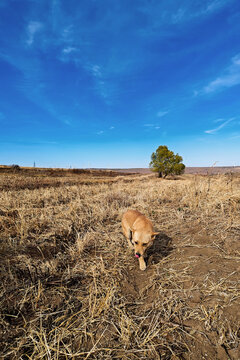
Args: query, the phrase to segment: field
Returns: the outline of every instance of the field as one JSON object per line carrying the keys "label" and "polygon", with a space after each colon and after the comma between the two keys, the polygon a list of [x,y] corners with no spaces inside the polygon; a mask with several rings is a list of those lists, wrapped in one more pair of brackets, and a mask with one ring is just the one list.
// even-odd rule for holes
{"label": "field", "polygon": [[[119,174],[114,172],[37,171],[2,169],[0,173],[0,276],[0,356],[5,359],[125,359],[144,359],[153,360],[182,359],[231,359],[236,360],[240,358],[240,277],[240,175],[231,173],[207,176],[188,174],[176,178],[160,179],[151,174]],[[147,270],[143,272],[139,270],[137,261],[129,250],[121,230],[121,214],[129,208],[137,209],[145,214],[153,221],[156,231],[160,232],[149,254]]]}

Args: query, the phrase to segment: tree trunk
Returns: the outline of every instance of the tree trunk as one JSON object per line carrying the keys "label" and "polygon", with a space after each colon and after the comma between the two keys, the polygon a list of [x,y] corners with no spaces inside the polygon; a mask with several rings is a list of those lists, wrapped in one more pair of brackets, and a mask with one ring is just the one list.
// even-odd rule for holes
{"label": "tree trunk", "polygon": [[162,178],[162,173],[163,172],[159,171],[158,176],[158,178]]}

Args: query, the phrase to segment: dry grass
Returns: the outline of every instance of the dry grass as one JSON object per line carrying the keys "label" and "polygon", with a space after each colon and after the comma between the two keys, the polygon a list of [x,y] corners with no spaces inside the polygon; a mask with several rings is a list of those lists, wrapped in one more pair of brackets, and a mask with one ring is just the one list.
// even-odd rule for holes
{"label": "dry grass", "polygon": [[[239,271],[240,251],[239,238],[240,230],[240,176],[222,175],[209,177],[186,175],[176,180],[160,180],[150,175],[117,177],[74,177],[71,182],[68,177],[61,177],[57,186],[55,177],[26,178],[20,174],[1,174],[0,179],[0,221],[1,241],[0,256],[1,276],[0,309],[0,350],[4,359],[210,359],[240,359],[240,345],[239,305],[240,297]],[[147,272],[141,272],[121,232],[120,221],[122,213],[129,208],[138,209],[151,218],[160,234],[149,256]],[[30,185],[37,182],[38,186]]]}

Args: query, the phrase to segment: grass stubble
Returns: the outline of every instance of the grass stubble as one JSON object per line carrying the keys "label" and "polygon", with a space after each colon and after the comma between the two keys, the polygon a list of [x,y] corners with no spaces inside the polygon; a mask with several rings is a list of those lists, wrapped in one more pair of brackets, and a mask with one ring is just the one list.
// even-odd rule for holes
{"label": "grass stubble", "polygon": [[[63,177],[57,182],[45,177],[41,188],[41,178],[25,178],[18,174],[1,175],[0,230],[1,234],[0,261],[1,280],[0,287],[0,352],[3,359],[208,359],[240,359],[240,316],[239,312],[240,292],[239,280],[240,260],[240,175],[217,175],[211,176],[185,175],[175,179],[158,179],[151,175],[130,175],[111,178],[105,177],[95,179],[91,177],[75,176],[73,181]],[[121,232],[121,215],[129,208],[137,209],[152,219],[156,230],[161,232],[149,254],[147,271],[141,272]]]}

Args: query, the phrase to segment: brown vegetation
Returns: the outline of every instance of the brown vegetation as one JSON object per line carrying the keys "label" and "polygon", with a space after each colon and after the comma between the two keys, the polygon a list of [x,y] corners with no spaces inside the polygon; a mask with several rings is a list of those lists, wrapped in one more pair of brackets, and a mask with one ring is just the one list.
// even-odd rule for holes
{"label": "brown vegetation", "polygon": [[[0,257],[0,310],[0,350],[4,359],[197,359],[240,359],[240,315],[239,311],[240,289],[239,279],[240,261],[240,177],[229,174],[216,176],[185,175],[176,180],[159,180],[152,175],[102,176],[96,177],[84,174],[58,177],[51,175],[27,176],[20,173],[0,173],[0,230],[1,234]],[[121,230],[121,214],[129,208],[138,209],[153,221],[155,229],[161,232],[149,254],[148,266],[145,272],[139,270],[137,261],[129,250]]]}

